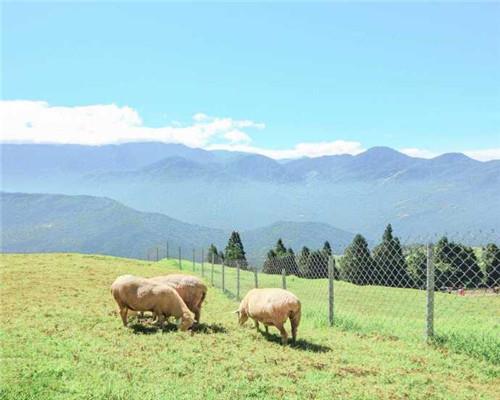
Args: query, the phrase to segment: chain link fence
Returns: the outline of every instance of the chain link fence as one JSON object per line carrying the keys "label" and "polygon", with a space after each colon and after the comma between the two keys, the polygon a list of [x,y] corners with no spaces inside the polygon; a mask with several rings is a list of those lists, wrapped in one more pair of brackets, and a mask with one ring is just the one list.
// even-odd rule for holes
{"label": "chain link fence", "polygon": [[264,260],[250,264],[245,259],[235,260],[224,259],[222,254],[209,255],[206,249],[188,250],[156,246],[147,251],[151,260],[172,259],[183,272],[200,274],[207,283],[222,290],[231,298],[239,300],[251,289],[257,287],[280,287],[291,291],[301,299],[303,310],[303,319],[317,326],[333,325],[343,329],[395,338],[426,338],[436,343],[445,343],[469,353],[500,361],[500,241],[495,232],[481,235],[447,236],[432,238],[407,238],[403,241],[392,234],[389,226],[379,244],[370,246],[364,236],[356,235],[350,245],[343,249],[327,246],[316,251],[305,247],[295,254],[289,250],[283,253],[271,251]]}

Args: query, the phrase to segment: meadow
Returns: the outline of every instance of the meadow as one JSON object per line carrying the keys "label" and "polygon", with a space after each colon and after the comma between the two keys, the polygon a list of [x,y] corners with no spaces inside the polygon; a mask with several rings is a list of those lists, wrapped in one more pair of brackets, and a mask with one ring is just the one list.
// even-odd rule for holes
{"label": "meadow", "polygon": [[[313,305],[325,292],[324,281],[310,281],[308,291],[298,278],[288,277],[287,286],[303,299],[304,313],[296,346],[281,347],[276,330],[268,336],[255,330],[250,322],[240,328],[232,311],[237,305],[232,295],[235,281],[227,274],[228,295],[211,286],[202,314],[202,324],[191,333],[178,332],[173,324],[160,331],[148,322],[134,322],[126,329],[122,325],[108,287],[117,276],[126,273],[151,276],[178,271],[177,261],[151,262],[95,255],[63,254],[5,255],[1,255],[1,376],[0,399],[238,399],[242,398],[271,399],[345,399],[495,399],[500,381],[500,367],[493,357],[483,357],[462,352],[445,343],[426,344],[421,340],[412,339],[414,328],[423,329],[421,299],[415,293],[413,307],[402,312],[391,332],[389,319],[384,319],[382,311],[364,326],[361,321],[376,309],[393,303],[394,309],[404,309],[409,301],[402,302],[403,294],[396,290],[392,302],[374,301],[378,288],[361,288],[356,293],[352,285],[336,282],[338,326],[328,327],[322,304]],[[259,286],[281,285],[281,277],[259,275]],[[253,275],[242,271],[241,295],[253,284]],[[489,317],[497,303],[478,304],[477,312]],[[354,314],[354,308],[362,299],[365,308]],[[484,323],[488,332],[494,328],[487,317]],[[211,281],[209,267],[205,273],[207,284]],[[377,323],[388,331],[376,332]],[[183,271],[191,272],[186,261]],[[352,313],[345,308],[352,302]],[[214,281],[219,277],[214,269]]]}

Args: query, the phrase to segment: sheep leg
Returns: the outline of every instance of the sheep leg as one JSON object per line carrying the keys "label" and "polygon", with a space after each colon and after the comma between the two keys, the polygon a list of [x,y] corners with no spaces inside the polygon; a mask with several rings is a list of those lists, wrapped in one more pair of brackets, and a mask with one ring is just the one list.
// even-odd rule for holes
{"label": "sheep leg", "polygon": [[254,320],[254,325],[257,331],[259,331],[259,322],[256,320]]}
{"label": "sheep leg", "polygon": [[296,318],[291,317],[293,318],[290,318],[291,327],[292,337],[292,342],[295,343],[296,341],[297,331],[298,323],[296,319]]}
{"label": "sheep leg", "polygon": [[126,328],[128,321],[127,317],[128,309],[126,307],[122,307],[124,308],[120,308],[120,315],[122,319],[123,324]]}
{"label": "sheep leg", "polygon": [[194,318],[196,322],[196,323],[200,323],[200,316],[201,312],[200,309],[196,309],[192,312],[194,312]]}
{"label": "sheep leg", "polygon": [[162,329],[163,327],[165,317],[164,316],[162,313],[158,313],[160,314],[157,314],[157,319],[156,323],[159,328]]}
{"label": "sheep leg", "polygon": [[284,345],[288,344],[287,343],[288,336],[286,331],[283,325],[281,323],[280,325],[276,325],[276,328],[280,331],[282,340],[282,344]]}
{"label": "sheep leg", "polygon": [[265,330],[266,334],[269,334],[269,327],[266,323],[265,325]]}

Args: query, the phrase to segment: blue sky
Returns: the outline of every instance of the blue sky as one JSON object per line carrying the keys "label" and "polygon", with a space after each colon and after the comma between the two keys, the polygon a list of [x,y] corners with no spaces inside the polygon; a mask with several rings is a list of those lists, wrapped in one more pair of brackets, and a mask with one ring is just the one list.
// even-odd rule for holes
{"label": "blue sky", "polygon": [[[6,109],[5,114],[39,115],[43,108],[44,120],[15,120],[3,134],[9,140],[68,141],[77,141],[78,135],[101,135],[101,139],[87,142],[96,143],[134,138],[135,132],[120,138],[106,133],[106,129],[117,132],[116,119],[133,125],[137,134],[150,138],[157,134],[160,140],[183,141],[182,135],[199,135],[184,141],[191,145],[284,150],[300,144],[318,144],[319,155],[328,142],[344,141],[346,153],[377,145],[385,145],[400,149],[415,148],[414,153],[430,155],[448,151],[489,151],[489,158],[500,158],[500,3],[450,4],[348,4],[344,3],[276,4],[55,3],[49,4],[5,3],[2,15],[2,96],[4,100],[44,101],[36,111],[28,101]],[[101,115],[80,124],[99,124],[104,115],[113,114],[116,120],[103,122],[95,131],[43,138],[43,131],[64,119],[80,121],[80,113]],[[65,124],[60,130],[72,131]],[[193,119],[198,112],[206,115]]]}

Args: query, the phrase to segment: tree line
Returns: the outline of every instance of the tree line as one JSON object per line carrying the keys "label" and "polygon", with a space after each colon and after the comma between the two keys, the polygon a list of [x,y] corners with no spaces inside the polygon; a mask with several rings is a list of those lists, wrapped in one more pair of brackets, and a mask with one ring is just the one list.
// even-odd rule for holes
{"label": "tree line", "polygon": [[[292,248],[287,248],[282,239],[278,240],[274,248],[268,251],[267,256],[261,271],[269,274],[281,274],[283,269],[287,275],[294,275],[309,279],[328,278],[328,262],[332,258],[334,278],[360,285],[374,285],[411,288],[424,288],[426,283],[427,257],[427,245],[402,246],[399,238],[395,236],[391,224],[386,227],[380,242],[371,251],[366,239],[358,233],[342,255],[334,255],[330,244],[327,240],[321,249],[312,250],[304,246],[297,256]],[[435,268],[435,288],[461,288],[494,287],[500,285],[500,249],[494,242],[477,249],[450,240],[444,235],[433,247],[433,261]],[[218,252],[215,246],[211,245],[208,252],[208,260],[212,261],[212,254],[216,262],[226,261],[228,265],[238,262],[241,268],[248,269],[245,251],[238,232],[232,232],[224,252]]]}

